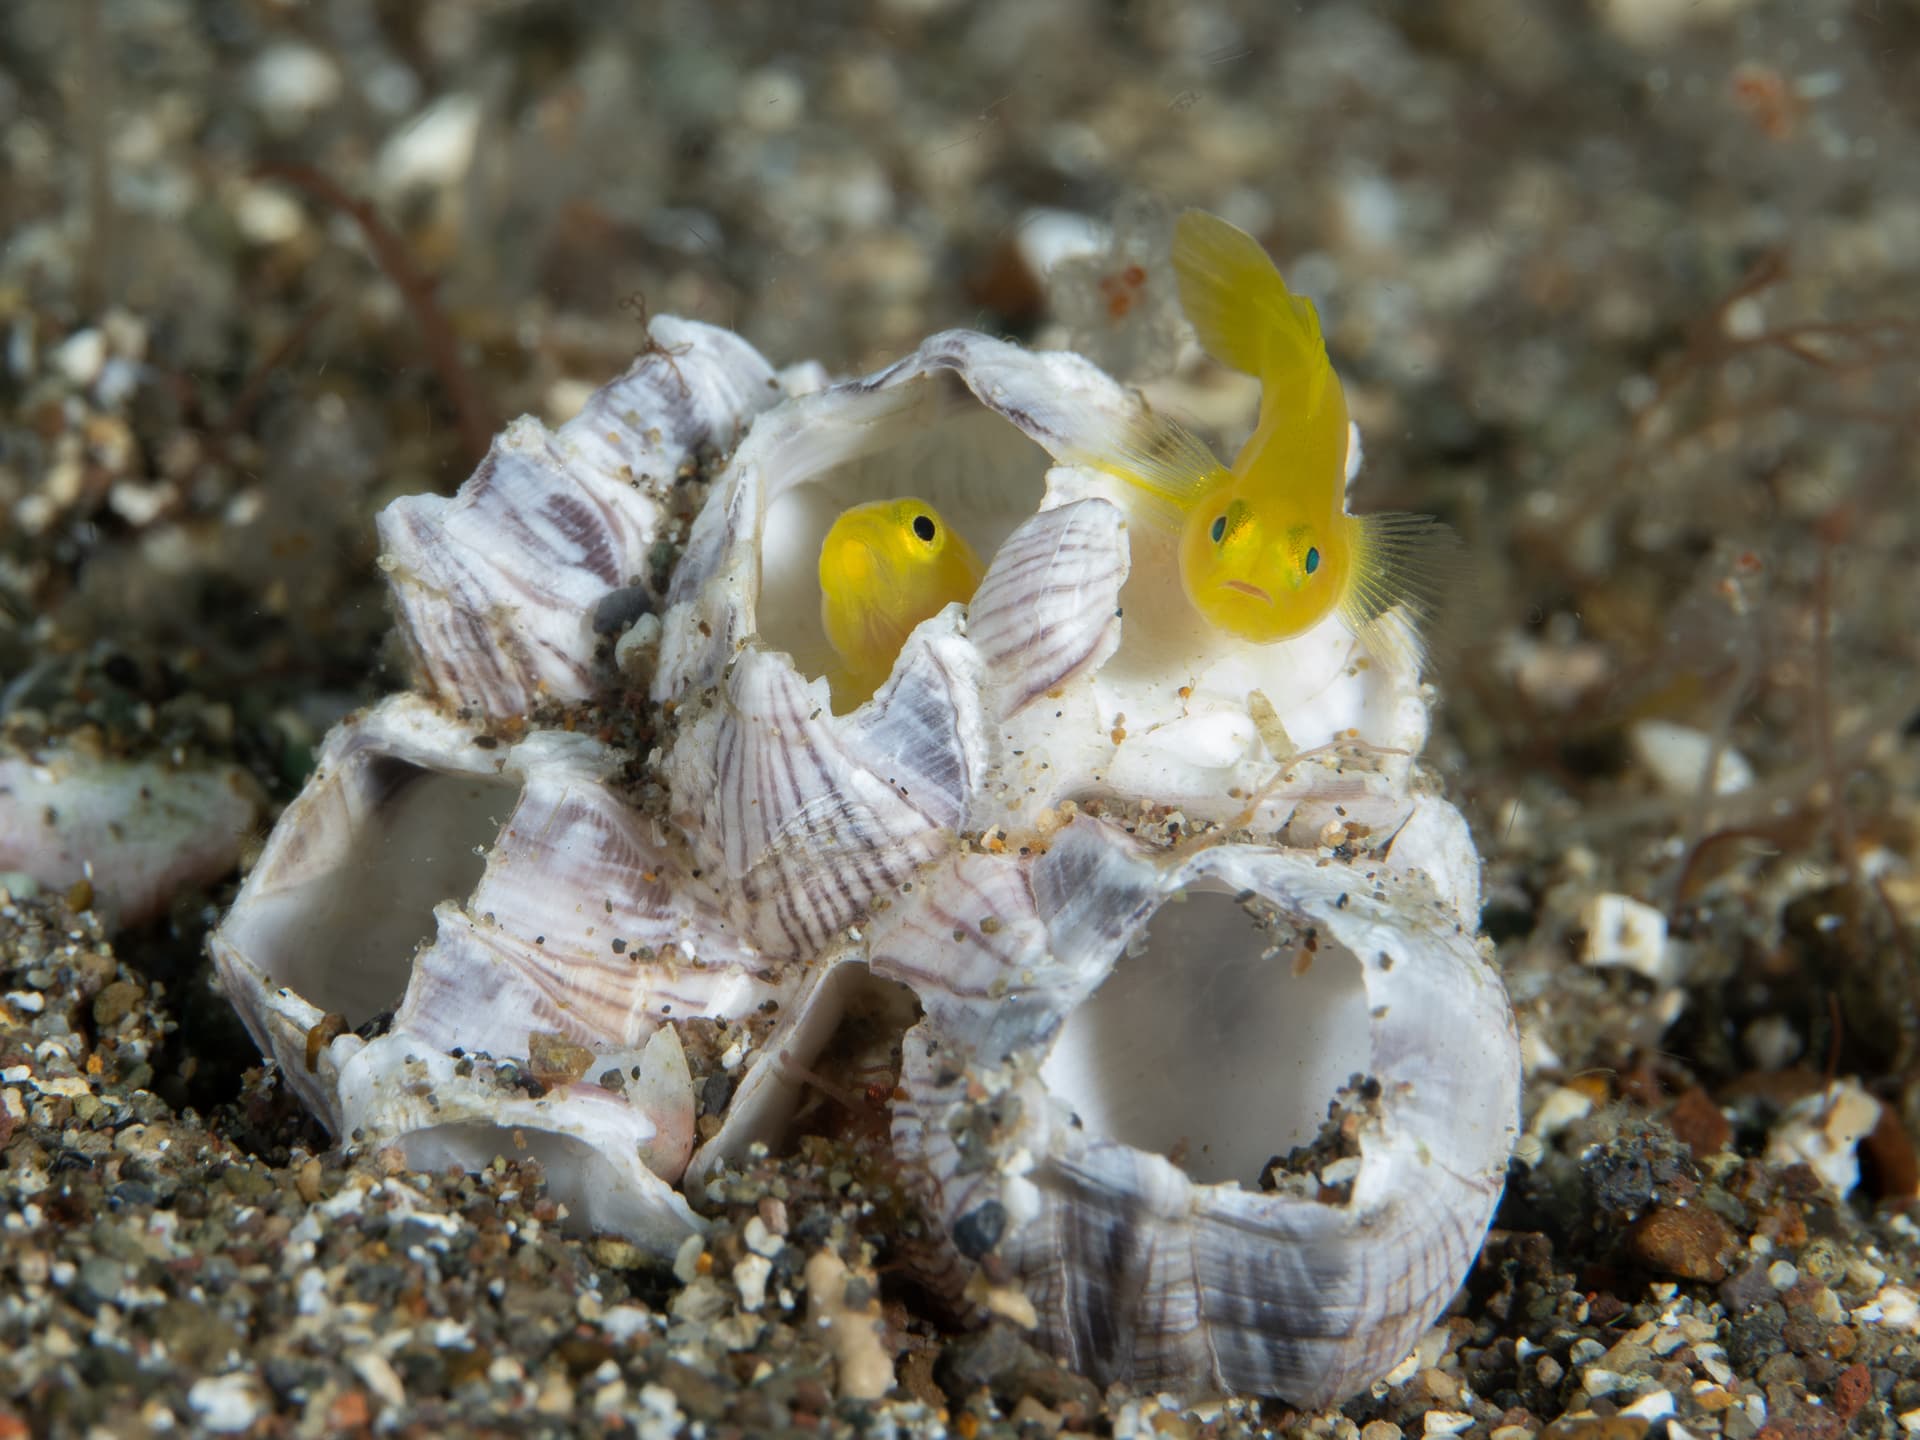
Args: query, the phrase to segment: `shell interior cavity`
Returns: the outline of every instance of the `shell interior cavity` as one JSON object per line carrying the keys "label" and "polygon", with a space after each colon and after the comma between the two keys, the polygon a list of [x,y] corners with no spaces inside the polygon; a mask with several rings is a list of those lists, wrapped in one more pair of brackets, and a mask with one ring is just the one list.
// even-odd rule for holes
{"label": "shell interior cavity", "polygon": [[[896,1080],[890,1141],[902,1178],[943,1235],[921,1278],[964,1310],[985,1287],[1019,1287],[1046,1346],[1099,1381],[1326,1402],[1361,1387],[1399,1361],[1458,1285],[1492,1216],[1517,1122],[1518,1049],[1504,991],[1475,940],[1479,865],[1465,824],[1417,769],[1428,705],[1417,678],[1373,661],[1336,618],[1283,645],[1251,646],[1211,632],[1185,605],[1169,555],[1111,479],[1056,457],[1096,451],[1140,402],[1083,359],[948,331],[873,376],[830,384],[814,365],[778,372],[730,332],[662,316],[649,351],[559,430],[516,421],[456,497],[396,500],[379,525],[414,684],[336,726],[211,942],[222,981],[262,1048],[336,1135],[441,1166],[531,1149],[575,1219],[669,1256],[704,1223],[682,1194],[756,1142],[779,1143],[815,1065],[856,1028]],[[978,592],[921,622],[870,701],[834,715],[815,563],[822,535],[847,506],[911,493],[934,503],[987,563]],[[717,1073],[732,1096],[716,1123],[695,1119]]]}

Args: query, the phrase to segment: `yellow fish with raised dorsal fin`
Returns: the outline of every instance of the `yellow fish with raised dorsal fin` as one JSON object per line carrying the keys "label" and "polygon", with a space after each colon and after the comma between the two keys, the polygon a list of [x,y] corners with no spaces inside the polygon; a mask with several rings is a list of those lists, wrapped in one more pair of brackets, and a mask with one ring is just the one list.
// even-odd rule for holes
{"label": "yellow fish with raised dorsal fin", "polygon": [[929,503],[913,498],[872,502],[850,508],[837,518],[822,543],[819,561],[822,625],[844,670],[830,677],[836,711],[846,711],[869,699],[889,675],[905,640],[916,626],[951,603],[969,601],[980,582],[984,568],[968,543]]}
{"label": "yellow fish with raised dorsal fin", "polygon": [[[1343,388],[1329,361],[1313,303],[1291,294],[1269,256],[1253,237],[1213,215],[1188,210],[1177,223],[1172,257],[1182,306],[1209,355],[1262,381],[1259,423],[1230,467],[1222,466],[1205,444],[1165,416],[1143,416],[1115,453],[1073,456],[1115,475],[1157,501],[1147,512],[1180,528],[1180,575],[1189,600],[1210,623],[1246,640],[1265,644],[1298,636],[1335,610],[1375,654],[1417,665],[1421,646],[1414,624],[1427,613],[1431,582],[1453,536],[1429,516],[1346,514],[1348,417]],[[1387,619],[1403,606],[1404,622]]]}

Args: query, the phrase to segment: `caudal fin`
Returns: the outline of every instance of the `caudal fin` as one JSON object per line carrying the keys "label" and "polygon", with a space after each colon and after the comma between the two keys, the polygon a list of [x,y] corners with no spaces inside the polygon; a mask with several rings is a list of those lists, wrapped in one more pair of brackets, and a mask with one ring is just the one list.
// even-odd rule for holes
{"label": "caudal fin", "polygon": [[1277,388],[1301,387],[1303,413],[1315,412],[1331,369],[1315,307],[1306,298],[1293,296],[1267,253],[1252,236],[1216,216],[1189,209],[1177,221],[1172,254],[1182,308],[1207,352],[1226,366],[1260,377],[1270,394]]}

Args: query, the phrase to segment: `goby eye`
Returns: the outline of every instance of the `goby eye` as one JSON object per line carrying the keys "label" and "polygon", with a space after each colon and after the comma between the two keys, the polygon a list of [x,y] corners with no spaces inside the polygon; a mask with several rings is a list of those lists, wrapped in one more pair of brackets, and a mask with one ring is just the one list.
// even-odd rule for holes
{"label": "goby eye", "polygon": [[912,524],[912,528],[916,536],[923,542],[931,543],[935,538],[937,532],[935,524],[931,517],[923,513],[914,517]]}
{"label": "goby eye", "polygon": [[1304,558],[1304,570],[1307,575],[1311,575],[1318,570],[1320,562],[1320,553],[1316,547],[1309,547]]}
{"label": "goby eye", "polygon": [[1226,515],[1221,515],[1213,521],[1210,531],[1211,539],[1217,544],[1223,540],[1227,524]]}

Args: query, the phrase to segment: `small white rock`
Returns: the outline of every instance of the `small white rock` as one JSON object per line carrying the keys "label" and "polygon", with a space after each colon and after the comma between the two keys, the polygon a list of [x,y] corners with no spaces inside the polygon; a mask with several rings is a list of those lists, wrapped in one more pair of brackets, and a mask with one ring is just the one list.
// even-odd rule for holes
{"label": "small white rock", "polygon": [[1622,1410],[1621,1414],[1645,1419],[1652,1421],[1675,1413],[1676,1406],[1672,1394],[1663,1388],[1643,1395]]}
{"label": "small white rock", "polygon": [[1594,1104],[1591,1097],[1570,1087],[1558,1086],[1545,1097],[1528,1126],[1529,1133],[1543,1140],[1548,1139],[1591,1112]]}
{"label": "small white rock", "polygon": [[1593,966],[1625,966],[1661,984],[1673,984],[1678,978],[1678,953],[1668,946],[1666,916],[1653,906],[1621,894],[1603,893],[1594,896],[1583,909],[1582,920],[1587,935],[1582,960]]}
{"label": "small white rock", "polygon": [[621,636],[615,646],[615,663],[625,675],[638,676],[651,664],[659,646],[663,628],[660,616],[653,614],[643,614]]}
{"label": "small white rock", "polygon": [[1783,1112],[1770,1133],[1765,1157],[1768,1163],[1780,1165],[1807,1163],[1836,1194],[1845,1196],[1859,1183],[1858,1144],[1878,1123],[1881,1105],[1853,1079],[1840,1079],[1813,1095],[1806,1096]]}
{"label": "small white rock", "polygon": [[192,1385],[188,1394],[188,1404],[206,1430],[219,1434],[233,1434],[248,1430],[265,1414],[267,1406],[265,1390],[254,1376],[246,1372],[235,1372],[221,1376],[201,1378]]}
{"label": "small white rock", "polygon": [[640,1434],[644,1437],[666,1436],[670,1437],[678,1434],[685,1418],[672,1391],[659,1383],[647,1383],[641,1387],[638,1397],[640,1414],[636,1417]]}
{"label": "small white rock", "polygon": [[1435,1409],[1425,1414],[1423,1434],[1427,1436],[1445,1436],[1458,1434],[1473,1425],[1473,1417],[1467,1413]]}
{"label": "small white rock", "polygon": [[749,1250],[757,1255],[769,1258],[778,1255],[786,1243],[783,1237],[772,1232],[760,1216],[756,1215],[749,1218],[742,1230],[743,1241]]}
{"label": "small white rock", "polygon": [[1099,255],[1106,251],[1112,240],[1110,228],[1098,221],[1078,213],[1054,209],[1033,209],[1022,215],[1016,227],[1014,244],[1021,258],[1034,275],[1042,277],[1063,261]]}
{"label": "small white rock", "polygon": [[1772,1071],[1784,1069],[1800,1056],[1802,1048],[1801,1036],[1791,1020],[1781,1014],[1757,1018],[1743,1030],[1741,1037],[1743,1046],[1754,1065],[1763,1070]]}
{"label": "small white rock", "polygon": [[765,1303],[767,1285],[772,1273],[772,1262],[759,1254],[749,1254],[738,1261],[733,1268],[733,1280],[740,1297],[742,1308],[750,1312],[758,1312]]}
{"label": "small white rock", "polygon": [[[1629,729],[1629,739],[1636,755],[1669,795],[1690,796],[1698,793],[1713,750],[1713,738],[1703,731],[1665,721],[1648,719],[1637,722]],[[1713,793],[1722,795],[1736,793],[1752,786],[1755,777],[1751,764],[1730,746],[1723,746],[1714,765]]]}
{"label": "small white rock", "polygon": [[1412,1378],[1419,1368],[1417,1356],[1409,1354],[1382,1377],[1382,1383],[1387,1386],[1396,1387],[1404,1384]]}
{"label": "small white rock", "polygon": [[689,1285],[699,1273],[698,1263],[705,1249],[704,1236],[695,1233],[683,1240],[677,1250],[672,1269],[675,1278],[683,1285]]}
{"label": "small white rock", "polygon": [[264,183],[253,183],[241,190],[232,201],[231,212],[240,234],[250,243],[264,246],[284,243],[299,236],[307,227],[307,217],[299,202],[282,188]]}
{"label": "small white rock", "polygon": [[1722,24],[1750,4],[1752,0],[1602,0],[1596,8],[1608,29],[1628,43],[1650,51],[1674,44],[1686,29],[1703,29]]}
{"label": "small white rock", "polygon": [[401,1409],[406,1403],[406,1394],[403,1383],[391,1363],[376,1350],[361,1350],[350,1358],[350,1365],[370,1391],[386,1406],[392,1409]]}
{"label": "small white rock", "polygon": [[338,66],[326,53],[305,44],[285,43],[269,46],[251,65],[247,84],[252,102],[278,127],[291,127],[302,122],[338,97],[342,79]]}
{"label": "small white rock", "polygon": [[656,1327],[656,1315],[643,1305],[619,1304],[607,1308],[602,1314],[599,1321],[600,1328],[615,1344],[624,1345],[631,1343],[635,1337]]}
{"label": "small white rock", "polygon": [[1856,1323],[1875,1324],[1912,1334],[1920,1334],[1920,1296],[1906,1286],[1891,1284],[1882,1287],[1869,1303],[1852,1311],[1851,1316]]}
{"label": "small white rock", "polygon": [[90,327],[75,332],[55,347],[49,358],[53,367],[72,385],[83,388],[92,384],[99,374],[107,359],[107,342],[101,330]]}
{"label": "small white rock", "polygon": [[1597,1366],[1592,1366],[1582,1372],[1582,1384],[1589,1396],[1596,1397],[1610,1394],[1620,1390],[1630,1388],[1633,1383],[1632,1377]]}
{"label": "small white rock", "polygon": [[745,77],[739,88],[740,118],[751,128],[768,134],[791,130],[804,118],[806,94],[802,81],[788,69],[770,65]]}
{"label": "small white rock", "polygon": [[384,195],[449,186],[465,176],[473,158],[481,121],[481,104],[477,97],[454,92],[435,101],[390,139],[380,153],[375,168],[378,187]]}

